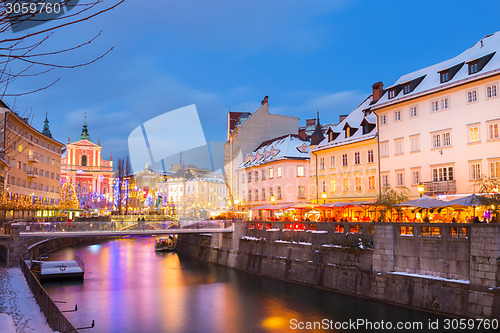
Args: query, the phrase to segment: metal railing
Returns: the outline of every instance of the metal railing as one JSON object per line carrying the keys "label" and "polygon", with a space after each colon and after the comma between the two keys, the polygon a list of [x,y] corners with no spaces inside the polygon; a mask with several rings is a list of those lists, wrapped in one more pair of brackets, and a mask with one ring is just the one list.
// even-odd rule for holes
{"label": "metal railing", "polygon": [[424,191],[426,194],[447,193],[456,193],[456,181],[454,180],[448,180],[446,181],[434,181],[424,182],[422,183],[424,187]]}
{"label": "metal railing", "polygon": [[229,228],[232,224],[232,220],[183,220],[179,221],[124,221],[120,222],[116,221],[111,221],[61,222],[54,221],[52,222],[20,222],[20,233],[46,233],[48,237],[51,232],[77,233],[86,232],[122,232],[125,234],[131,231],[163,231],[197,229],[222,229]]}
{"label": "metal railing", "polygon": [[78,333],[77,329],[72,325],[62,313],[49,296],[31,271],[21,256],[20,259],[20,266],[29,287],[40,309],[46,318],[49,326],[55,331],[66,333]]}

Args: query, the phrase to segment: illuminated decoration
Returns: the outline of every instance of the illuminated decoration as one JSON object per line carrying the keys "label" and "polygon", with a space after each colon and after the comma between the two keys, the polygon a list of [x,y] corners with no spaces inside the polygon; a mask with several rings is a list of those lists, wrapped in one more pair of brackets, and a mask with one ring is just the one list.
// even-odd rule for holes
{"label": "illuminated decoration", "polygon": [[148,193],[145,200],[144,204],[145,208],[151,206],[153,203],[153,198],[151,194],[152,193]]}
{"label": "illuminated decoration", "polygon": [[61,192],[61,198],[59,204],[59,208],[62,209],[78,209],[80,206],[80,204],[77,197],[75,188],[70,182],[66,182],[62,185]]}
{"label": "illuminated decoration", "polygon": [[113,202],[116,207],[120,206],[119,205],[120,190],[120,186],[123,189],[122,194],[122,206],[124,206],[126,202],[130,195],[129,188],[129,179],[125,178],[124,180],[123,178],[123,184],[120,184],[120,180],[117,178],[114,183],[113,188]]}

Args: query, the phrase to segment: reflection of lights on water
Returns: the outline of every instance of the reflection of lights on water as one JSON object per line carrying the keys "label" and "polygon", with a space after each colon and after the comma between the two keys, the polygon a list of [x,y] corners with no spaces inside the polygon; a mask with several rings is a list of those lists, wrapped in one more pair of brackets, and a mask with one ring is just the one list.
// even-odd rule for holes
{"label": "reflection of lights on water", "polygon": [[92,245],[88,246],[89,251],[93,253],[98,253],[101,247],[101,245],[99,244],[94,244],[96,245]]}
{"label": "reflection of lights on water", "polygon": [[261,322],[261,327],[263,327],[267,329],[278,329],[287,327],[287,322],[285,318],[281,317],[268,317]]}

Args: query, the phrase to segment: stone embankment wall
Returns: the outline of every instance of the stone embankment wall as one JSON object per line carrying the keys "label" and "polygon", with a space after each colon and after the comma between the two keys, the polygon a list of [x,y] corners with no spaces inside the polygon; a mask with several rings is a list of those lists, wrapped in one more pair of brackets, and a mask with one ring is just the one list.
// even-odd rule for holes
{"label": "stone embankment wall", "polygon": [[234,224],[234,232],[230,234],[178,235],[177,250],[179,254],[243,271],[357,296],[452,316],[479,318],[500,318],[500,224],[467,225],[463,224],[335,223],[303,223],[299,226],[305,230],[292,230],[296,227],[280,222],[259,223],[239,222]]}

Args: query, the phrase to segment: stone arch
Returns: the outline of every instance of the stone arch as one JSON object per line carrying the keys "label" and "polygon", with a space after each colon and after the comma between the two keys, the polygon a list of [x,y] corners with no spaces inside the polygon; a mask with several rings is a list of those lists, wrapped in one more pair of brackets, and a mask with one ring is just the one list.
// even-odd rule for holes
{"label": "stone arch", "polygon": [[4,266],[8,265],[8,257],[9,253],[8,248],[4,245],[0,244],[0,266]]}

